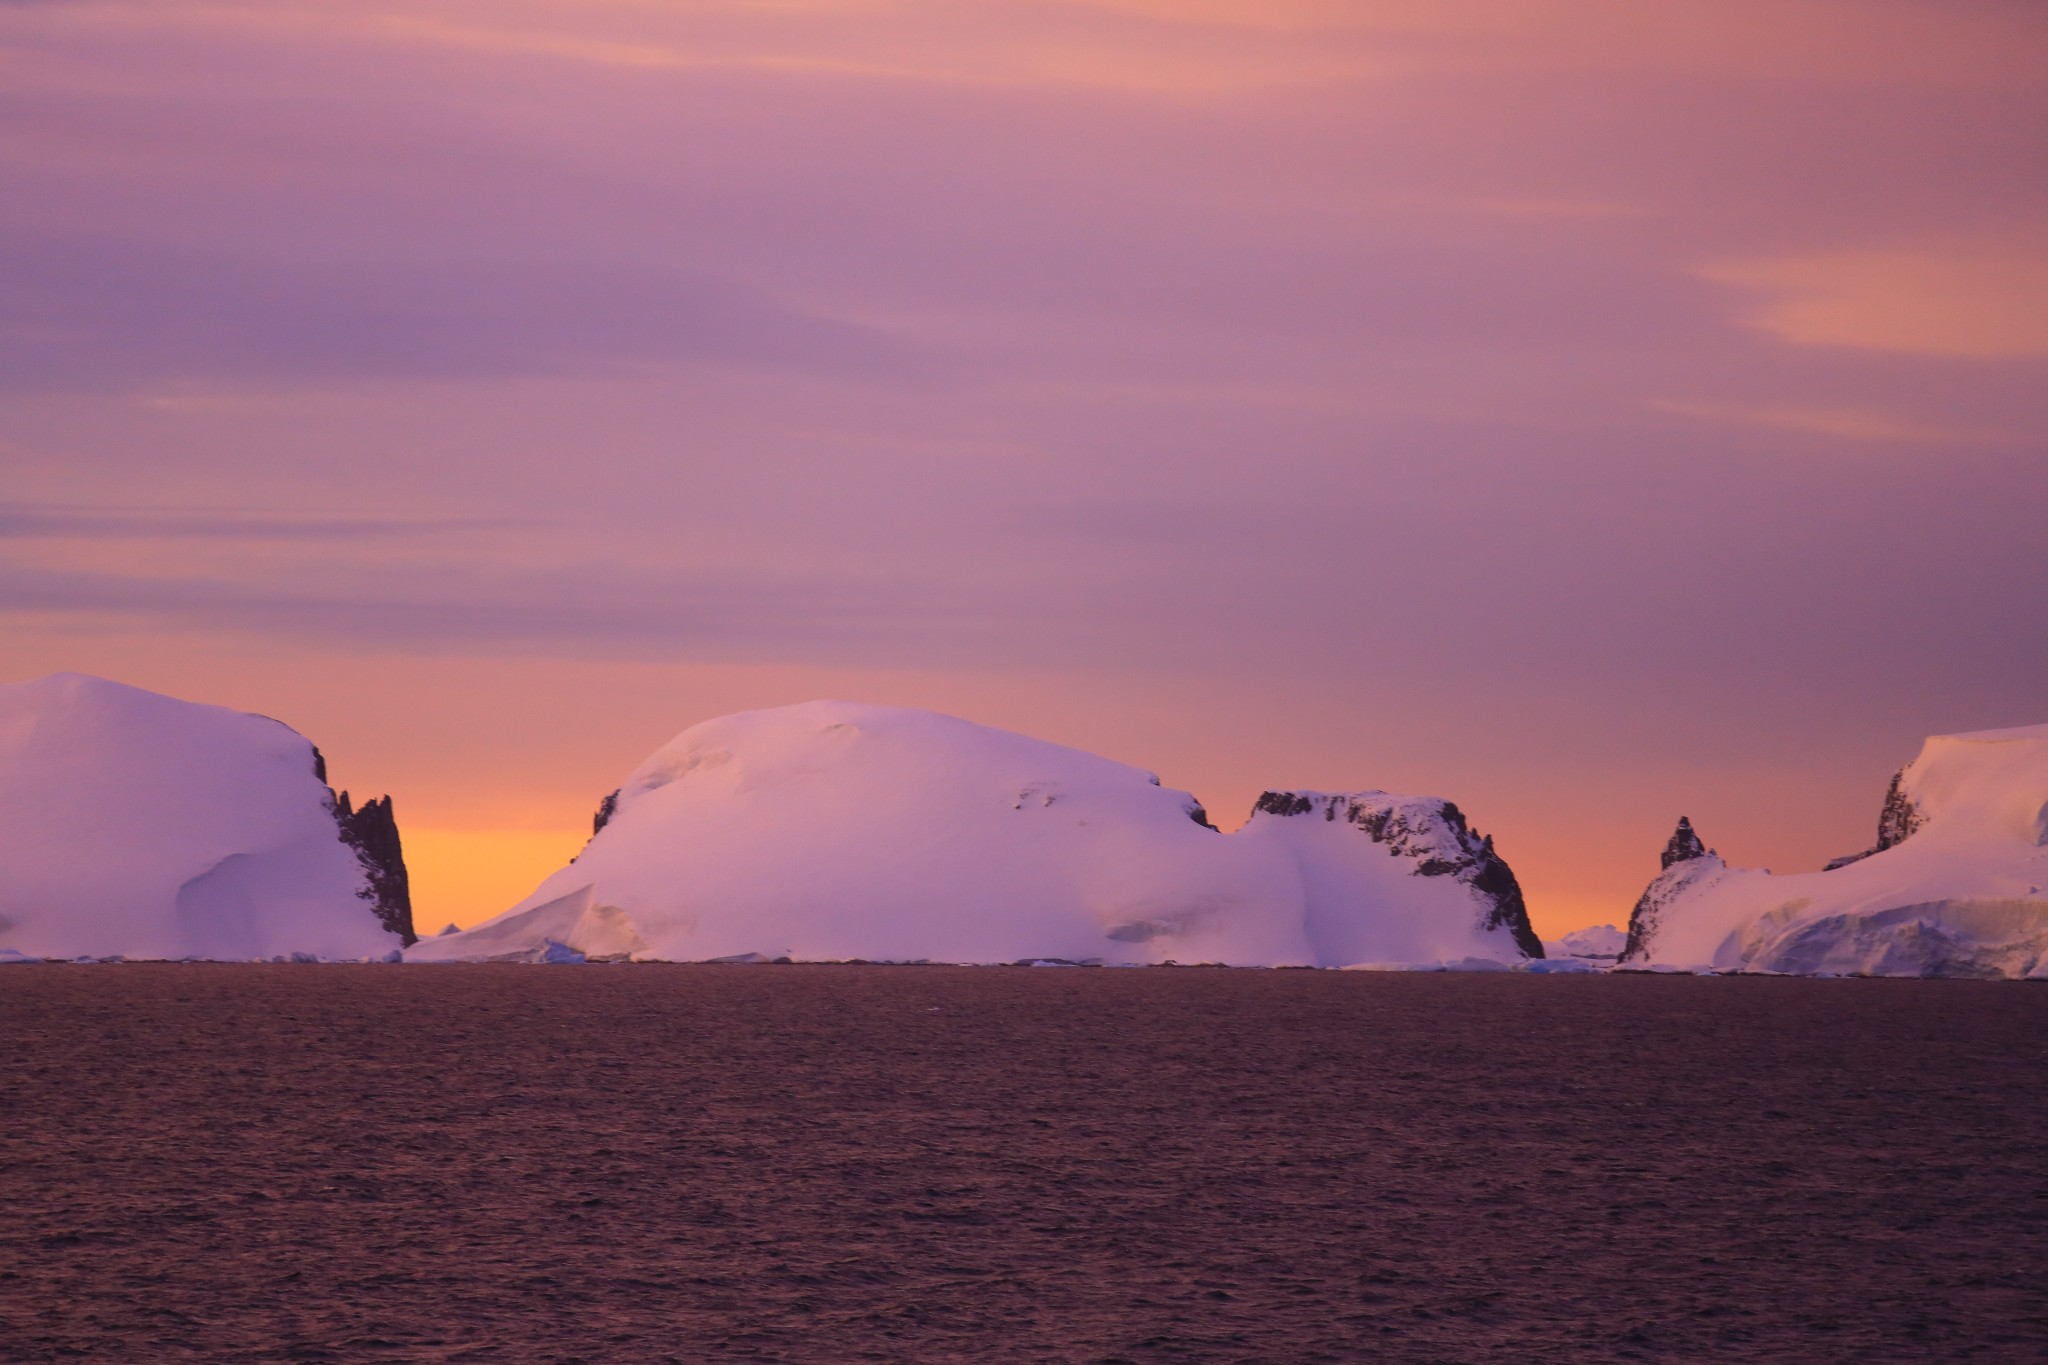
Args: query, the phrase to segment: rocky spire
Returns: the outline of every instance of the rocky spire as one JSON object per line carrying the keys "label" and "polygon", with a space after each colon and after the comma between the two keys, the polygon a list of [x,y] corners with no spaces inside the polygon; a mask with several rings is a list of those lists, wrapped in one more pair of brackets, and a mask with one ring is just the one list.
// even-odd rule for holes
{"label": "rocky spire", "polygon": [[1668,869],[1675,864],[1707,856],[1708,850],[1691,825],[1688,817],[1681,816],[1673,833],[1661,854],[1661,868]]}
{"label": "rocky spire", "polygon": [[1849,865],[1898,845],[1923,826],[1926,818],[1924,813],[1902,787],[1906,770],[1902,769],[1891,778],[1880,815],[1876,842],[1868,849],[1854,854],[1838,857],[1828,862],[1823,870],[1831,871]]}
{"label": "rocky spire", "polygon": [[1673,833],[1662,851],[1660,873],[1646,888],[1633,908],[1629,919],[1627,939],[1619,960],[1626,963],[1647,957],[1648,946],[1664,904],[1701,874],[1711,875],[1710,868],[1690,868],[1674,873],[1672,868],[1713,857],[1686,817],[1681,816]]}
{"label": "rocky spire", "polygon": [[347,791],[335,795],[334,814],[342,841],[352,848],[365,873],[367,886],[359,895],[371,902],[380,922],[408,947],[418,940],[413,925],[408,876],[390,796],[366,801],[360,810],[354,809]]}
{"label": "rocky spire", "polygon": [[1925,815],[1903,789],[1905,770],[1901,769],[1891,779],[1881,812],[1876,843],[1871,852],[1883,851],[1897,845],[1914,833],[1925,823]]}

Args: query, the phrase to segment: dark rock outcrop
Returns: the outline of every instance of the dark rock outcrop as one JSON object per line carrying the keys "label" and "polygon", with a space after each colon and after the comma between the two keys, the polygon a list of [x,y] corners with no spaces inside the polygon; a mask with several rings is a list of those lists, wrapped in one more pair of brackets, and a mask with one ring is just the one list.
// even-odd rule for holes
{"label": "dark rock outcrop", "polygon": [[[593,817],[591,839],[595,839],[616,815],[621,789],[616,789],[603,798]],[[583,849],[569,859],[572,864],[579,860],[582,851],[588,850],[589,840]]]}
{"label": "dark rock outcrop", "polygon": [[[409,947],[419,940],[413,925],[408,875],[390,796],[368,800],[359,811],[353,806],[349,792],[329,789],[331,807],[340,839],[351,848],[364,871],[366,886],[356,894],[370,903],[380,923]],[[328,782],[327,762],[317,745],[312,747],[314,777],[323,784]]]}
{"label": "dark rock outcrop", "polygon": [[1660,873],[1646,888],[1632,909],[1629,920],[1627,940],[1618,961],[1629,962],[1643,958],[1663,908],[1683,890],[1703,875],[1722,866],[1719,856],[1705,846],[1687,817],[1681,816],[1673,833],[1660,855]]}
{"label": "dark rock outcrop", "polygon": [[1681,816],[1675,830],[1661,854],[1661,869],[1668,869],[1677,863],[1707,856],[1709,851],[1690,824],[1688,817]]}
{"label": "dark rock outcrop", "polygon": [[1267,790],[1256,800],[1253,812],[1282,817],[1312,816],[1319,810],[1325,821],[1345,820],[1394,854],[1412,860],[1416,876],[1450,876],[1471,888],[1489,906],[1481,927],[1506,929],[1517,946],[1530,959],[1544,958],[1544,948],[1529,921],[1524,896],[1510,867],[1494,850],[1492,839],[1470,828],[1456,804],[1435,798],[1409,798],[1377,793],[1326,796]]}
{"label": "dark rock outcrop", "polygon": [[380,922],[408,947],[418,940],[413,924],[407,869],[390,796],[369,800],[358,810],[353,807],[348,791],[338,792],[334,798],[334,813],[341,840],[352,848],[365,873],[367,885],[357,894],[371,903]]}
{"label": "dark rock outcrop", "polygon": [[1903,790],[1904,769],[1891,778],[1881,810],[1876,841],[1870,848],[1858,853],[1838,857],[1828,862],[1822,870],[1834,870],[1854,863],[1902,843],[1925,824],[1925,814]]}

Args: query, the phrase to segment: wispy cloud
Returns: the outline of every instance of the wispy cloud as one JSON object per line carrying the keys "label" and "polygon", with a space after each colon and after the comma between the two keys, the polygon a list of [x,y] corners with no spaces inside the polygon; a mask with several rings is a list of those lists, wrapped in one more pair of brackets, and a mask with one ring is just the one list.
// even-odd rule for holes
{"label": "wispy cloud", "polygon": [[271,541],[348,540],[427,537],[541,524],[531,519],[340,517],[274,515],[224,508],[121,507],[0,502],[0,539],[70,539]]}
{"label": "wispy cloud", "polygon": [[1705,278],[1765,296],[1745,313],[1748,324],[1789,343],[1970,359],[2038,358],[2048,356],[2048,255],[1992,250],[1978,252],[1854,251],[1717,265],[1698,272]]}
{"label": "wispy cloud", "polygon": [[539,569],[442,562],[412,569],[348,564],[325,576],[289,565],[265,579],[243,574],[114,572],[0,560],[0,618],[36,623],[59,634],[154,631],[292,641],[321,648],[431,656],[455,654],[708,661],[829,658],[854,664],[1022,661],[1029,637],[1043,640],[1045,630],[1019,631],[1029,605],[990,586],[842,572],[692,570],[595,563]]}
{"label": "wispy cloud", "polygon": [[100,237],[0,232],[0,389],[135,389],[180,382],[257,384],[342,378],[450,379],[599,371],[648,362],[901,380],[926,378],[941,368],[934,354],[905,337],[794,306],[763,291],[690,269],[586,260],[391,259],[334,255],[278,257]]}
{"label": "wispy cloud", "polygon": [[1903,415],[1870,409],[1851,409],[1794,405],[1752,405],[1682,400],[1653,400],[1647,405],[1651,410],[1697,419],[1726,422],[1860,442],[1955,445],[1999,443],[2011,438],[1994,430],[1925,422]]}

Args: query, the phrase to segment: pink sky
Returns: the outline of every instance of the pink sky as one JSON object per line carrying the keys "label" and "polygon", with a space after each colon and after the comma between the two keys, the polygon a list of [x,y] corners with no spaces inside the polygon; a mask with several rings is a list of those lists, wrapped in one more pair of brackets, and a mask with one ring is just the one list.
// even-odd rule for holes
{"label": "pink sky", "polygon": [[577,846],[594,802],[659,741],[709,715],[823,695],[928,706],[1141,763],[1235,823],[1261,787],[1378,787],[1451,796],[1500,841],[1546,933],[1623,917],[1680,812],[1734,860],[1794,869],[1868,843],[1885,779],[1926,733],[2048,721],[2048,10],[2020,0],[1336,4],[1271,0],[236,3],[14,2],[0,25],[0,678],[71,668],[281,716],[324,746],[343,785],[396,794],[429,927],[499,910]]}

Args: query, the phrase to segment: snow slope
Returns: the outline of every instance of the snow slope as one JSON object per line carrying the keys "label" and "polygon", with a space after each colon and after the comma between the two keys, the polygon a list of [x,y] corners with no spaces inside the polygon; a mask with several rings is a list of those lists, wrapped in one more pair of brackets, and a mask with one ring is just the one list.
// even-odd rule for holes
{"label": "snow slope", "polygon": [[1666,964],[1798,973],[1994,977],[2048,976],[2048,725],[1929,738],[1918,757],[1895,777],[1881,816],[1877,846],[1818,872],[1783,876],[1732,867],[1698,842],[1684,823],[1665,852],[1665,866],[1635,907],[1624,964]]}
{"label": "snow slope", "polygon": [[[543,960],[565,948],[594,958],[1006,962],[1029,960],[1329,965],[1367,941],[1335,905],[1394,916],[1450,914],[1461,927],[1441,938],[1460,957],[1475,942],[1502,956],[1499,939],[1465,932],[1487,912],[1453,877],[1415,876],[1415,864],[1348,826],[1349,845],[1323,848],[1325,833],[1271,820],[1234,836],[1217,833],[1195,801],[1140,770],[1060,746],[929,712],[825,701],[725,717],[691,728],[642,764],[600,810],[597,831],[581,855],[508,912],[467,932],[420,942],[407,961]],[[1402,953],[1446,956],[1426,933],[1399,939]]]}
{"label": "snow slope", "polygon": [[1257,802],[1250,822],[1232,838],[1252,846],[1285,849],[1300,869],[1304,892],[1303,927],[1316,965],[1419,964],[1478,958],[1506,962],[1544,954],[1528,923],[1519,886],[1488,840],[1470,830],[1457,806],[1437,798],[1399,796],[1375,791],[1354,793],[1266,792]]}
{"label": "snow slope", "polygon": [[380,921],[365,861],[343,840],[333,795],[316,770],[316,750],[303,736],[269,718],[187,702],[85,675],[62,674],[0,687],[0,947],[39,957],[264,959],[297,953],[327,958],[382,957],[402,944]]}

